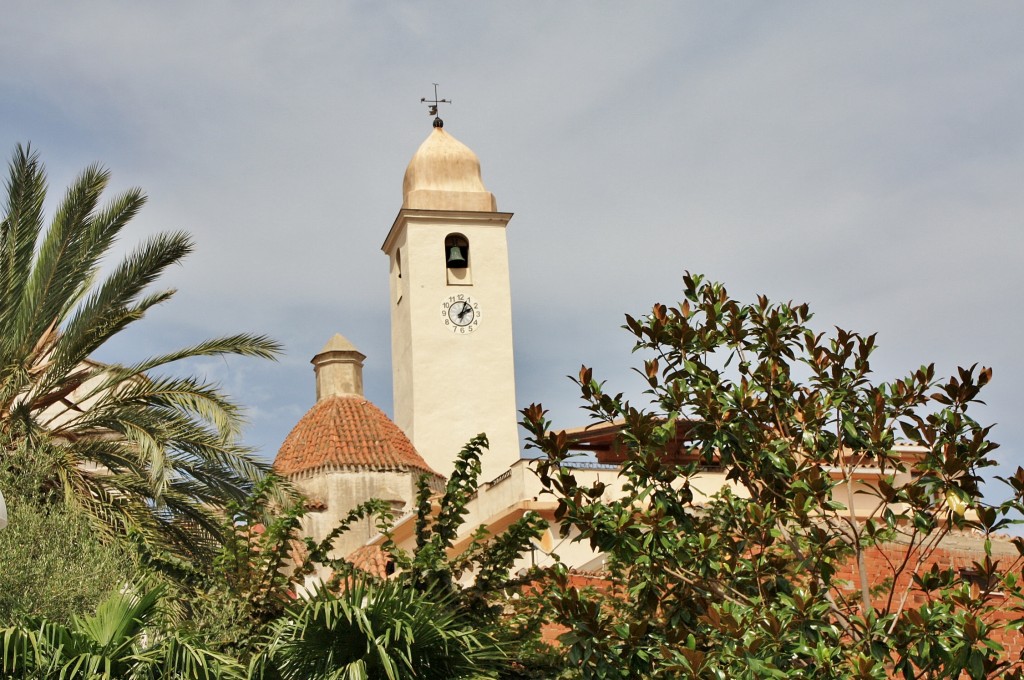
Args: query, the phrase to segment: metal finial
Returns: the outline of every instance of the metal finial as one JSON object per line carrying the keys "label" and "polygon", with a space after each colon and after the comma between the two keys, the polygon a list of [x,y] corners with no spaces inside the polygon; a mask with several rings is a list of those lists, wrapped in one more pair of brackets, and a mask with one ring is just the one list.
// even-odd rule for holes
{"label": "metal finial", "polygon": [[438,99],[438,84],[433,82],[434,88],[434,100],[429,100],[425,98],[421,98],[421,103],[428,103],[428,115],[434,116],[433,127],[438,128],[443,128],[443,122],[438,116],[438,105],[441,103],[447,103],[452,104],[451,100],[445,99]]}

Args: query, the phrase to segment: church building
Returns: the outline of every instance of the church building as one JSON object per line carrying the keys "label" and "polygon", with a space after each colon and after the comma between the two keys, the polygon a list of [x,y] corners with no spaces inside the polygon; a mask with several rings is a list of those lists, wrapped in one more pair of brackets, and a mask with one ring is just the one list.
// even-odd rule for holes
{"label": "church building", "polygon": [[[317,401],[289,434],[275,459],[274,469],[294,483],[308,499],[304,530],[316,540],[322,539],[355,506],[371,497],[389,501],[400,518],[394,532],[399,545],[405,533],[410,535],[416,480],[424,473],[430,475],[431,485],[440,492],[459,452],[470,439],[483,431],[490,443],[483,456],[479,491],[464,525],[467,536],[482,523],[495,534],[527,512],[538,512],[552,519],[556,503],[540,497],[540,485],[521,456],[515,393],[510,281],[506,231],[513,214],[498,211],[495,197],[483,184],[478,156],[446,131],[437,118],[432,131],[413,156],[404,176],[402,205],[381,246],[389,262],[394,411],[394,422],[363,396],[362,365],[365,356],[341,335],[335,335],[313,359]],[[368,520],[335,543],[336,554],[346,556],[379,537]],[[616,466],[593,463],[586,472],[614,487]],[[554,546],[553,534],[545,537],[531,558],[541,563]],[[580,567],[596,558],[592,553],[577,546]]]}

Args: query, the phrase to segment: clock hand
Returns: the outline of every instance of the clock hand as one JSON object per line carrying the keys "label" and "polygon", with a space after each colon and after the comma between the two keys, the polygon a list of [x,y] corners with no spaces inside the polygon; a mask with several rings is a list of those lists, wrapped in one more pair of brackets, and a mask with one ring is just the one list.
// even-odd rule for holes
{"label": "clock hand", "polygon": [[463,302],[463,306],[462,310],[458,314],[458,320],[462,320],[465,315],[471,311],[471,308],[467,302]]}

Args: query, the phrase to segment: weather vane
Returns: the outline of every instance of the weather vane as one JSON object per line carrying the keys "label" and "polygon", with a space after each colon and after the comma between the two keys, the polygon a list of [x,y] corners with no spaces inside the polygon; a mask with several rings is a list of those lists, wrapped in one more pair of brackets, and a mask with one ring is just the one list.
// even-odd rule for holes
{"label": "weather vane", "polygon": [[445,99],[438,99],[438,84],[433,82],[434,90],[434,100],[429,100],[426,98],[421,98],[421,103],[428,103],[428,115],[434,116],[433,126],[437,128],[443,127],[443,122],[438,116],[438,105],[441,103],[447,103],[452,104],[451,100]]}

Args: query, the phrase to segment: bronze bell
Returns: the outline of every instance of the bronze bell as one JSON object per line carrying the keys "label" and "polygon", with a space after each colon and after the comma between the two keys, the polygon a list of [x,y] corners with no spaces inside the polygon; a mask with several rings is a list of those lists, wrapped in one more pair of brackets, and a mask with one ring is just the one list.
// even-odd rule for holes
{"label": "bronze bell", "polygon": [[446,262],[448,268],[455,269],[463,269],[467,267],[468,263],[464,250],[465,246],[455,245],[451,245],[448,254]]}

